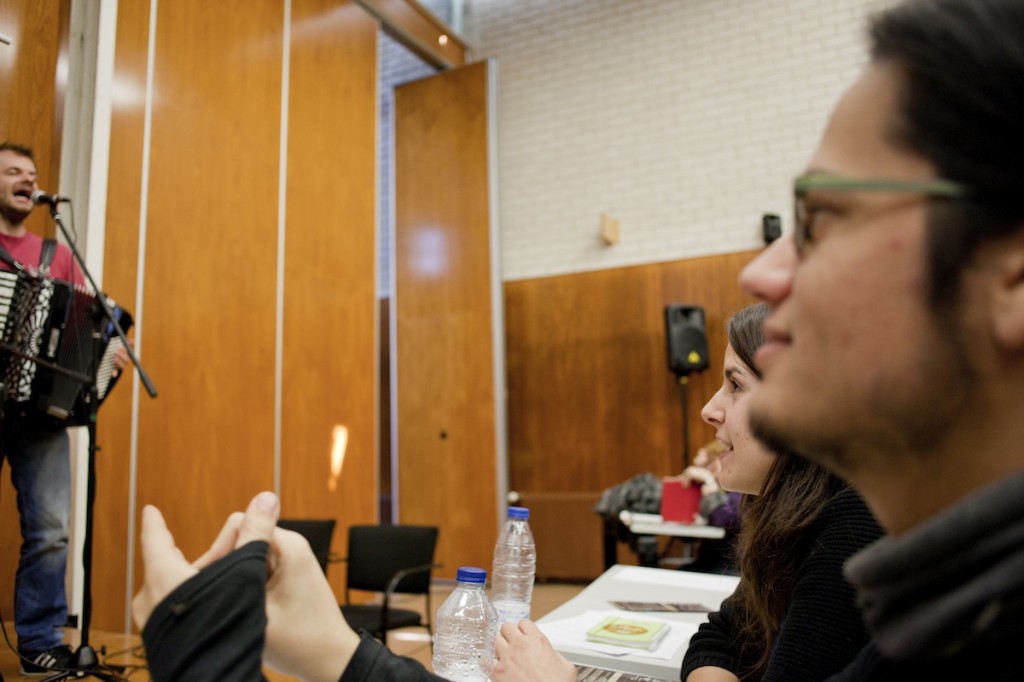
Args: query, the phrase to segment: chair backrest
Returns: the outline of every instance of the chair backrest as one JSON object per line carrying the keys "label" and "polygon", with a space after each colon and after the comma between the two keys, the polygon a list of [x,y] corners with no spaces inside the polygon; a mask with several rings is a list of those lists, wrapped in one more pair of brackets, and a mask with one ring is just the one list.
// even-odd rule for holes
{"label": "chair backrest", "polygon": [[325,574],[330,554],[333,534],[336,523],[334,519],[281,519],[277,522],[279,527],[296,532],[303,536],[309,543],[313,552]]}
{"label": "chair backrest", "polygon": [[[385,592],[392,575],[403,569],[432,564],[439,529],[434,526],[400,525],[357,525],[349,528],[347,571],[347,588],[366,591]],[[431,571],[424,571],[408,575],[398,585],[395,592],[418,594],[429,594]]]}

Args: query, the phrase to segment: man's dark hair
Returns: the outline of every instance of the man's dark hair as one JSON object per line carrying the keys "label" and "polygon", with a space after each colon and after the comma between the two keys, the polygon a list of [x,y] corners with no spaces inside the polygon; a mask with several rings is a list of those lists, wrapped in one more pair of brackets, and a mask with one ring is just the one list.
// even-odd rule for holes
{"label": "man's dark hair", "polygon": [[965,184],[970,194],[967,199],[933,202],[929,230],[932,299],[941,309],[956,302],[961,269],[970,261],[976,247],[984,241],[1010,234],[1024,223],[1024,10],[1022,0],[910,0],[876,16],[870,28],[873,60],[896,64],[904,79],[897,106],[899,118],[890,132],[893,141],[923,155],[935,165],[939,176]]}
{"label": "man's dark hair", "polygon": [[34,163],[35,161],[34,153],[32,148],[24,145],[8,141],[0,142],[0,152],[5,151],[10,151],[18,155],[31,159]]}

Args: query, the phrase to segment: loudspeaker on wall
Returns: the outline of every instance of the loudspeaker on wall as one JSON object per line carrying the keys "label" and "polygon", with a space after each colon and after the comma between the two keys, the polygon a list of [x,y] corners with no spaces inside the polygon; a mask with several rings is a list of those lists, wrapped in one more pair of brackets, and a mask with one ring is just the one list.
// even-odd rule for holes
{"label": "loudspeaker on wall", "polygon": [[763,238],[766,245],[770,244],[780,237],[782,233],[781,218],[776,214],[764,214],[762,217],[762,226]]}
{"label": "loudspeaker on wall", "polygon": [[692,372],[704,370],[708,367],[708,347],[706,333],[704,308],[682,304],[670,304],[665,307],[665,320],[668,362],[669,368],[678,375],[685,375]]}

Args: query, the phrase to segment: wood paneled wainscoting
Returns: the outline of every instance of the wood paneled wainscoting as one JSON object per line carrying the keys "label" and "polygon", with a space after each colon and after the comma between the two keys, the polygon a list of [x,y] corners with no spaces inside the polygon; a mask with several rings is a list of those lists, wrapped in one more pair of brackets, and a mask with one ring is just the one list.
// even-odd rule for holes
{"label": "wood paneled wainscoting", "polygon": [[535,504],[530,521],[538,540],[538,576],[585,579],[597,577],[603,569],[600,519],[592,510],[602,490],[644,472],[666,475],[680,472],[684,465],[683,412],[679,383],[667,366],[663,308],[670,303],[685,303],[705,308],[711,368],[690,376],[686,393],[689,428],[689,453],[714,437],[714,430],[701,421],[700,409],[720,386],[722,361],[726,342],[724,327],[729,315],[752,301],[738,290],[738,273],[756,252],[737,253],[506,283],[506,351],[508,378],[509,488],[519,492],[525,505]]}

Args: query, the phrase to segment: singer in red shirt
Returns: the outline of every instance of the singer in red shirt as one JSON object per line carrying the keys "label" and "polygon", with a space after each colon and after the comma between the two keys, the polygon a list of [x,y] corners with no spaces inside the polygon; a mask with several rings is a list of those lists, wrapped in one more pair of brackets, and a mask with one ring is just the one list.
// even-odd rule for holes
{"label": "singer in red shirt", "polygon": [[[51,419],[19,411],[13,404],[7,404],[0,422],[0,468],[4,461],[9,462],[21,520],[22,544],[15,581],[14,618],[23,673],[42,673],[64,669],[71,665],[72,651],[64,642],[63,629],[67,620],[65,585],[70,507],[70,484],[69,439],[65,428]],[[38,190],[37,171],[32,150],[20,144],[2,142],[0,149],[0,269],[12,270],[12,259],[33,274],[39,270],[44,239],[26,229],[23,223],[35,206],[31,193]],[[68,247],[58,244],[48,267],[48,276],[82,285],[83,277]]]}

